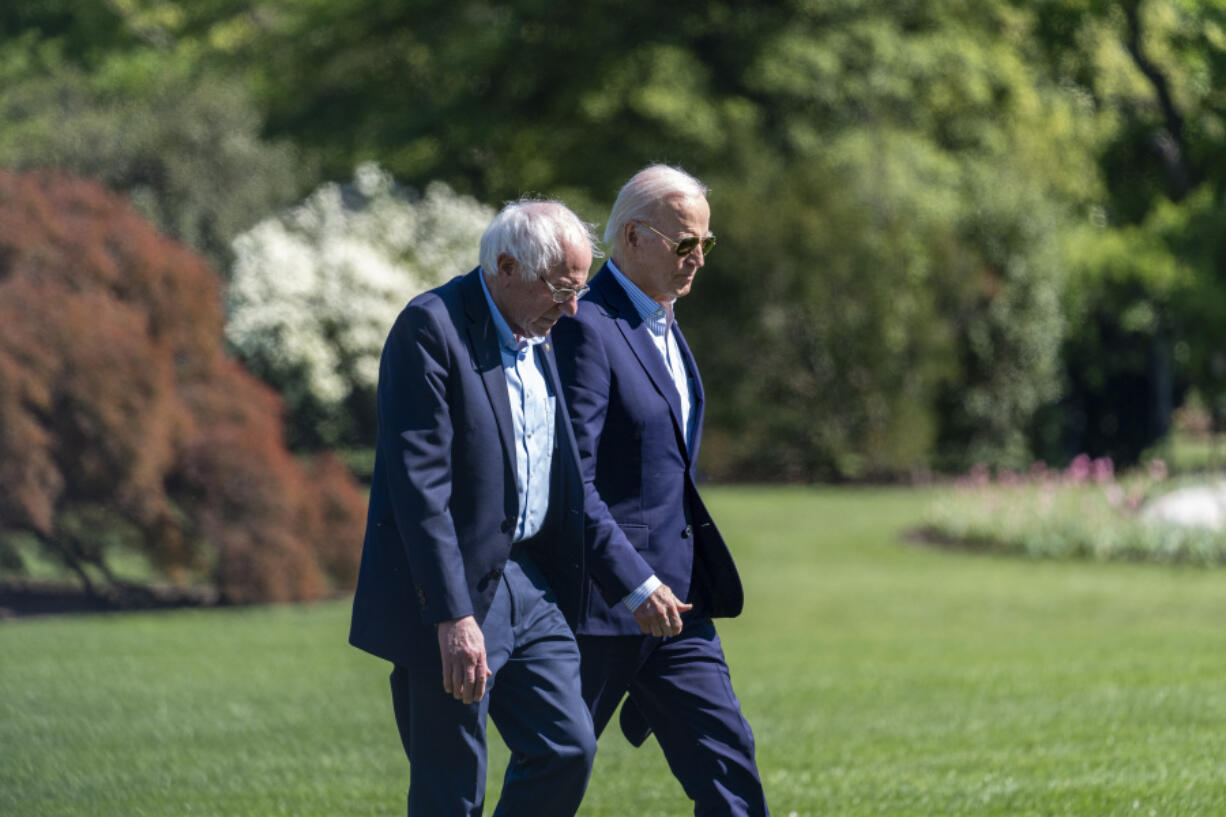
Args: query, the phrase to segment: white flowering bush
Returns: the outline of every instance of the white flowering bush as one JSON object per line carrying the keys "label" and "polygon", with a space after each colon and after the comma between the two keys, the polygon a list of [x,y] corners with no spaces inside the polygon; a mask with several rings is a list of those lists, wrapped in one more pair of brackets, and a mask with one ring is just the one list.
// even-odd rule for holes
{"label": "white flowering bush", "polygon": [[352,184],[324,184],[299,205],[258,224],[234,240],[235,260],[227,293],[226,337],[238,356],[254,371],[280,391],[287,403],[291,443],[297,447],[332,446],[368,442],[373,430],[373,399],[382,344],[397,314],[410,298],[476,266],[479,238],[494,216],[494,210],[435,181],[421,194],[398,184],[373,162],[358,166]]}
{"label": "white flowering bush", "polygon": [[1084,454],[1077,458],[1062,472],[1037,463],[1025,474],[1002,470],[993,478],[985,466],[977,466],[929,506],[922,535],[927,541],[969,549],[1018,554],[1036,558],[1065,558],[1226,565],[1226,532],[1146,518],[1142,510],[1173,487],[1163,460],[1151,460],[1146,467],[1118,476],[1110,458],[1093,460]]}

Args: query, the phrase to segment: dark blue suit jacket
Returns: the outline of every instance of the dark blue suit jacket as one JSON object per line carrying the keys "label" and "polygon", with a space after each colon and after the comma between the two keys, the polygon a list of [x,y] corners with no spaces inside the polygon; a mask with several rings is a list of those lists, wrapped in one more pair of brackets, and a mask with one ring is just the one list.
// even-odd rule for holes
{"label": "dark blue suit jacket", "polygon": [[[365,539],[351,622],[350,642],[355,646],[407,668],[441,665],[435,624],[471,614],[483,623],[511,550],[518,509],[512,418],[497,334],[476,270],[413,299],[397,318],[383,349],[378,388],[378,436]],[[584,604],[583,491],[575,444],[549,341],[536,348],[547,381],[557,400],[557,429],[552,465],[549,511],[540,533],[522,545],[547,578],[562,611],[573,627]]]}
{"label": "dark blue suit jacket", "polygon": [[672,328],[696,393],[693,443],[686,449],[678,393],[659,351],[624,289],[605,265],[595,277],[574,318],[562,318],[551,333],[555,341],[559,371],[574,427],[582,465],[587,512],[586,525],[594,592],[590,592],[576,631],[589,635],[641,635],[632,613],[620,601],[654,572],[679,598],[695,603],[698,613],[710,616],[737,616],[743,607],[743,590],[735,564],[695,487],[694,470],[701,438],[704,394],[696,364],[679,329]]}

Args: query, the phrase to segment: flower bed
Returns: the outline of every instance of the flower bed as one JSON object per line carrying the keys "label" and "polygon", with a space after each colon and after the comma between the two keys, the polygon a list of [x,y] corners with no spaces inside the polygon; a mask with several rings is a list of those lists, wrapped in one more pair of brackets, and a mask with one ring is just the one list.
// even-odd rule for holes
{"label": "flower bed", "polygon": [[1003,471],[993,477],[984,466],[975,468],[929,506],[921,536],[926,541],[963,548],[1024,555],[1036,558],[1063,558],[1144,561],[1206,565],[1226,565],[1226,532],[1141,519],[1139,513],[1147,502],[1177,486],[1161,460],[1151,460],[1146,467],[1117,477],[1111,460],[1079,456],[1064,471],[1050,469],[1038,462],[1026,473]]}

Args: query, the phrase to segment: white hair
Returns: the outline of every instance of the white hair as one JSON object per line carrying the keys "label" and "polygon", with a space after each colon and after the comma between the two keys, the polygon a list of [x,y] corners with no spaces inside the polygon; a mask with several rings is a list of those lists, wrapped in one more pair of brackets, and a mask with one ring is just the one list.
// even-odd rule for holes
{"label": "white hair", "polygon": [[523,199],[506,204],[481,236],[479,260],[485,276],[497,275],[499,256],[505,253],[517,260],[522,278],[527,281],[534,281],[546,270],[563,260],[567,246],[588,246],[593,258],[602,257],[592,227],[559,201],[549,200]]}
{"label": "white hair", "polygon": [[671,197],[694,198],[705,198],[709,189],[695,178],[679,168],[662,164],[653,164],[639,171],[622,187],[612,208],[604,235],[604,241],[607,246],[615,246],[625,224],[632,221],[647,221],[651,219],[662,201]]}

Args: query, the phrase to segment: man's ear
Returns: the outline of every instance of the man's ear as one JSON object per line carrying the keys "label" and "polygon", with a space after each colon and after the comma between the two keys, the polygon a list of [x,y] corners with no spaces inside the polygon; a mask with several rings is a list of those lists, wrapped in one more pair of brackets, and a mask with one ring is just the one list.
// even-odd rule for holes
{"label": "man's ear", "polygon": [[504,280],[502,276],[513,276],[518,274],[518,267],[516,259],[508,253],[500,253],[496,261],[499,280]]}
{"label": "man's ear", "polygon": [[632,221],[627,221],[622,228],[622,232],[625,243],[627,247],[637,247],[639,234],[637,229],[637,225]]}

